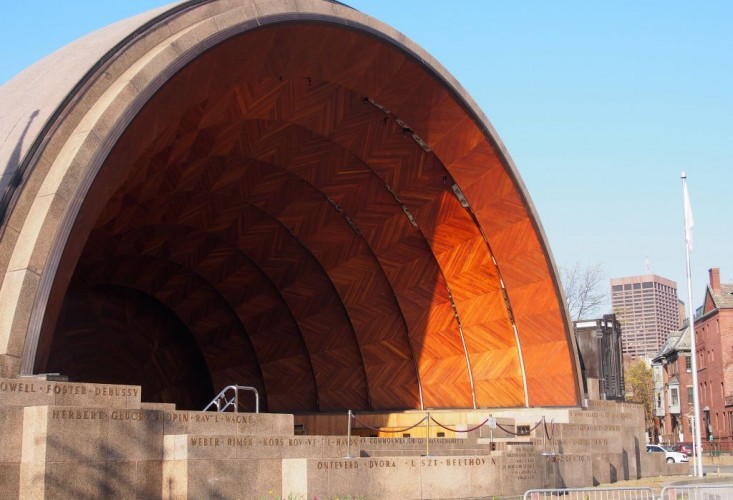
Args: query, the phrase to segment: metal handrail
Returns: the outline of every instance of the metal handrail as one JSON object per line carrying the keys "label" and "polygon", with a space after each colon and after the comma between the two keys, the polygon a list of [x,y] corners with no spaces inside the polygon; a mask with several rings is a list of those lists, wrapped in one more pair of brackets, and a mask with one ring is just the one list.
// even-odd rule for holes
{"label": "metal handrail", "polygon": [[[259,395],[257,389],[250,386],[230,385],[221,390],[222,391],[202,410],[207,412],[210,408],[215,407],[217,412],[225,412],[229,407],[233,407],[233,412],[238,412],[239,404],[239,400],[238,395],[240,390],[255,392],[255,412],[259,414]],[[231,399],[227,399],[226,393],[233,390],[233,395]]]}

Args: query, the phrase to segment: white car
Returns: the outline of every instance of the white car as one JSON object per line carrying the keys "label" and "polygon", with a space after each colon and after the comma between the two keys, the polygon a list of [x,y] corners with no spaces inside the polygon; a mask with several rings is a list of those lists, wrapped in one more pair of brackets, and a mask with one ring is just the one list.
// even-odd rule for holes
{"label": "white car", "polygon": [[646,452],[656,452],[665,453],[665,458],[667,463],[676,463],[689,462],[688,456],[684,453],[673,451],[670,447],[650,444],[646,446]]}

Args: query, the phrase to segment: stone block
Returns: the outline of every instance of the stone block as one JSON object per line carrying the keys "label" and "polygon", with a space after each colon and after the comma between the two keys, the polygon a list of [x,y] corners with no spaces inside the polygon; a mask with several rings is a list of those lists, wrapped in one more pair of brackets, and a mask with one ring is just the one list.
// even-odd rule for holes
{"label": "stone block", "polygon": [[[16,374],[20,371],[20,367],[21,363],[19,357],[13,355],[5,354],[0,354],[0,378],[5,377],[10,377]],[[2,344],[4,335],[0,334],[0,347]],[[2,406],[2,403],[0,399],[0,406]]]}
{"label": "stone block", "polygon": [[542,455],[535,451],[508,451],[501,454],[499,462],[501,494],[506,495],[512,495],[533,488],[542,487],[545,483],[546,479],[544,475],[544,459]]}
{"label": "stone block", "polygon": [[[445,461],[446,465],[440,467],[440,473],[431,473],[425,469],[420,471],[420,476],[421,496],[425,498],[453,498],[463,496],[467,486],[471,484],[471,467],[463,466],[459,466],[458,463],[468,462],[469,459],[445,458],[436,459],[440,463]],[[484,459],[471,459],[473,463],[482,461]]]}
{"label": "stone block", "polygon": [[477,439],[473,438],[430,438],[428,442],[425,438],[371,438],[361,438],[361,448],[364,456],[409,455],[435,454],[450,455],[454,452],[459,453],[463,450],[470,449],[475,453],[480,453],[477,449],[488,453],[491,447],[489,443],[483,442],[479,444]]}
{"label": "stone block", "polygon": [[164,411],[163,416],[166,434],[225,435],[280,436],[293,435],[293,414],[235,413],[229,413],[181,411]]}
{"label": "stone block", "polygon": [[401,457],[363,458],[348,460],[308,460],[308,489],[307,498],[315,497],[322,498],[346,497],[391,498],[420,498],[483,497],[502,494],[498,479],[501,473],[498,459],[494,457],[479,456],[429,457]]}
{"label": "stone block", "polygon": [[187,498],[188,484],[187,439],[188,435],[168,435],[164,437],[164,460],[162,466],[162,488],[161,497],[168,500],[175,499],[183,499]]}
{"label": "stone block", "polygon": [[19,484],[19,497],[24,498],[43,498],[45,490],[46,448],[46,434],[48,415],[48,407],[28,407],[23,409],[22,447]]}
{"label": "stone block", "polygon": [[140,408],[141,391],[139,386],[78,383],[41,380],[30,378],[18,378],[16,379],[0,379],[0,407],[46,406],[50,405],[95,408]]}
{"label": "stone block", "polygon": [[0,463],[0,498],[6,499],[19,498],[20,462],[12,464],[6,463]]}
{"label": "stone block", "polygon": [[592,459],[589,454],[565,454],[565,455],[546,456],[546,472],[550,488],[573,488],[588,487],[593,485],[593,472]]}
{"label": "stone block", "polygon": [[0,446],[0,464],[14,463],[19,464],[21,460],[22,440],[24,410],[21,408],[0,408],[0,429],[2,429],[2,446]]}
{"label": "stone block", "polygon": [[585,437],[581,438],[566,438],[554,440],[554,448],[558,454],[573,453],[597,453],[608,454],[610,449],[609,440],[605,438],[589,437]]}
{"label": "stone block", "polygon": [[[187,435],[186,443],[187,449],[187,455],[189,459],[215,459],[219,458],[236,459],[249,459],[270,458],[287,459],[304,458],[344,458],[347,454],[347,439],[343,437],[315,436],[273,436],[209,435],[200,436],[196,435]],[[359,438],[351,438],[351,451],[355,456],[359,456]]]}
{"label": "stone block", "polygon": [[102,496],[111,497],[114,492],[111,488],[105,477],[106,468],[104,463],[95,461],[87,462],[49,462],[45,464],[45,470],[41,481],[44,487],[45,498],[92,498]]}
{"label": "stone block", "polygon": [[[8,265],[8,270],[3,279],[0,294],[4,299],[0,302],[0,352],[5,355],[4,368],[5,373],[15,374],[20,367],[20,358],[22,357],[27,328],[33,308],[35,294],[29,293],[37,289],[40,279],[39,275],[13,263],[16,254],[14,252]],[[23,232],[19,236],[19,243],[22,239]],[[5,393],[0,400],[4,399]]]}
{"label": "stone block", "polygon": [[[157,498],[161,496],[161,487],[163,479],[163,463],[159,460],[152,460],[150,461],[138,461],[134,463],[136,469],[135,472],[136,484],[139,490],[146,492],[144,498]],[[128,495],[124,498],[135,498],[135,495]],[[138,496],[138,498],[143,498],[143,496]]]}
{"label": "stone block", "polygon": [[686,475],[690,473],[690,463],[666,463],[664,454],[660,453],[651,453],[643,452],[640,457],[640,468],[642,477],[673,475],[681,474],[682,475]]}
{"label": "stone block", "polygon": [[619,481],[624,480],[624,454],[620,453],[598,454],[592,455],[592,472],[594,485],[613,483]]}
{"label": "stone block", "polygon": [[308,490],[307,459],[284,459],[282,463],[281,488],[283,498],[307,498]]}
{"label": "stone block", "polygon": [[65,407],[43,407],[47,412],[48,419],[45,430],[46,447],[45,460],[49,462],[89,462],[105,460],[107,454],[106,443],[106,421],[108,417],[106,410],[98,409],[85,409]]}
{"label": "stone block", "polygon": [[155,477],[156,471],[160,466],[160,462],[148,462],[141,464],[133,462],[50,462],[46,463],[45,482],[45,488],[46,498],[156,498],[160,496],[160,485],[148,480],[150,476]]}
{"label": "stone block", "polygon": [[276,498],[282,495],[282,461],[277,459],[262,459],[258,460],[188,460],[187,498]]}
{"label": "stone block", "polygon": [[104,458],[109,461],[136,461],[163,460],[163,433],[164,423],[159,412],[142,410],[114,410],[109,413],[110,418],[104,422],[102,430],[102,444],[105,453]]}
{"label": "stone block", "polygon": [[173,403],[159,403],[141,402],[140,408],[146,410],[156,410],[175,411],[177,406]]}

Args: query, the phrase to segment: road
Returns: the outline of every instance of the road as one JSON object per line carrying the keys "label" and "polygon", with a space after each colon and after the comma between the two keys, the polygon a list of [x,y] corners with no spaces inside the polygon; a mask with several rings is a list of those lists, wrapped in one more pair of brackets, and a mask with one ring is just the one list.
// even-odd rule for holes
{"label": "road", "polygon": [[[704,463],[703,470],[705,474],[713,475],[716,474],[733,474],[733,465],[729,464],[713,464],[709,465]],[[690,470],[692,471],[692,465]]]}

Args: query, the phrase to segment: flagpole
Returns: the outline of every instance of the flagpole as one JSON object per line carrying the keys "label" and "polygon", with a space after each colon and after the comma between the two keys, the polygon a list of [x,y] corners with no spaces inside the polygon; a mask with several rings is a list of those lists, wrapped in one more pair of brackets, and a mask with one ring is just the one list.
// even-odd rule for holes
{"label": "flagpole", "polygon": [[685,233],[686,262],[688,297],[688,322],[690,330],[690,350],[693,393],[693,410],[694,416],[693,421],[694,429],[692,433],[693,439],[693,446],[695,458],[694,467],[695,476],[703,477],[701,426],[698,381],[697,362],[696,339],[694,324],[694,309],[692,299],[691,273],[690,254],[692,244],[691,233],[691,229],[693,225],[692,215],[686,181],[686,175],[684,171],[681,174],[683,193]]}

